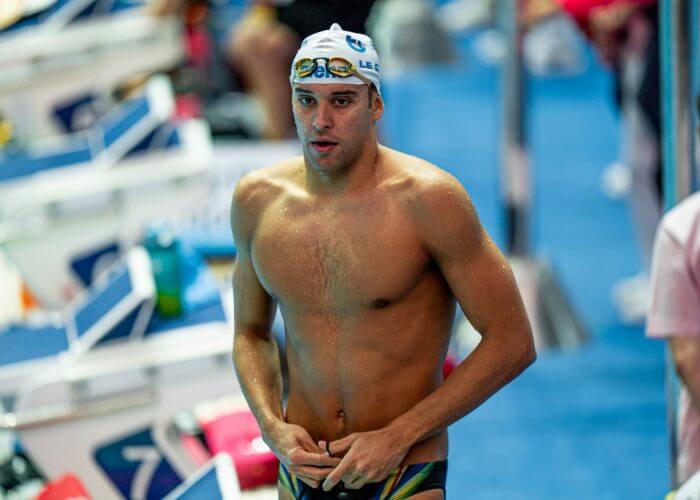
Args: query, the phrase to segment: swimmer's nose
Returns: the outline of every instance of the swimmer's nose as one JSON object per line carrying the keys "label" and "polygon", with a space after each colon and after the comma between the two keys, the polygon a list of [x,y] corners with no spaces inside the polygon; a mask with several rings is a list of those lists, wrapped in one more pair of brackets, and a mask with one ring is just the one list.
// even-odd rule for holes
{"label": "swimmer's nose", "polygon": [[315,130],[320,131],[327,130],[332,128],[332,122],[330,106],[326,103],[322,102],[317,105],[316,112],[313,122],[313,126]]}

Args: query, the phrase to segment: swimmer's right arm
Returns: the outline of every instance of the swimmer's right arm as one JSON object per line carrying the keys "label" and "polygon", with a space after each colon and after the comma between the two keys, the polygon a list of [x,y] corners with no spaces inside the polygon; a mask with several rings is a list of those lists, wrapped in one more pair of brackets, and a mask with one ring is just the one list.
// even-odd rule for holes
{"label": "swimmer's right arm", "polygon": [[231,208],[231,225],[237,253],[233,276],[234,314],[235,319],[234,330],[233,361],[242,390],[264,434],[284,419],[282,404],[282,378],[277,344],[271,333],[271,327],[275,311],[275,303],[262,286],[253,268],[250,253],[250,245],[262,203],[260,190],[253,181],[243,178],[235,190]]}
{"label": "swimmer's right arm", "polygon": [[233,277],[234,305],[235,315],[233,357],[236,373],[245,397],[260,426],[265,441],[290,471],[312,486],[317,487],[335,465],[339,464],[339,459],[325,456],[315,441],[303,427],[285,422],[282,404],[282,378],[277,343],[270,331],[275,311],[275,303],[260,283],[252,264],[250,248],[257,220],[265,203],[264,194],[254,180],[245,177],[239,183],[233,197],[231,213],[231,224],[237,251],[237,257]]}

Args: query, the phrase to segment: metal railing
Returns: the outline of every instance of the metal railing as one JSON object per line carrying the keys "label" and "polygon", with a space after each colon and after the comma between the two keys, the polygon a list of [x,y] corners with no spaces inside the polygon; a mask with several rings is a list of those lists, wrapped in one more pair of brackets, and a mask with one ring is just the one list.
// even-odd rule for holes
{"label": "metal railing", "polygon": [[[694,191],[697,174],[695,163],[696,128],[694,116],[698,61],[698,9],[697,0],[660,0],[659,27],[660,31],[662,135],[664,209],[668,211]],[[680,384],[669,347],[666,349],[666,385],[670,447],[670,466],[671,488],[679,487],[676,463],[677,455],[676,427],[678,407],[678,397]]]}
{"label": "metal railing", "polygon": [[523,55],[524,25],[518,20],[518,0],[505,0],[497,2],[498,22],[506,43],[506,49],[501,68],[501,113],[500,122],[501,181],[506,244],[506,249],[524,297],[537,346],[569,348],[584,342],[588,335],[584,326],[573,309],[557,277],[549,263],[533,255],[531,231],[532,224],[531,220],[533,197],[533,167],[528,149],[527,119],[528,105],[527,93],[528,81]]}

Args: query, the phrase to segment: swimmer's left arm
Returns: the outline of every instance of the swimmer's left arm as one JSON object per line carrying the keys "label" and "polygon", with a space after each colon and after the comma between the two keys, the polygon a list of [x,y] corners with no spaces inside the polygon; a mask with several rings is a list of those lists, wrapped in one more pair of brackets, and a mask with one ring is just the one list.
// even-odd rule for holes
{"label": "swimmer's left arm", "polygon": [[328,489],[341,480],[357,485],[384,479],[391,469],[397,466],[413,445],[437,433],[475,409],[534,362],[536,356],[530,324],[510,266],[481,225],[475,210],[464,188],[448,174],[442,173],[437,180],[418,189],[413,205],[416,225],[428,251],[439,267],[453,293],[470,322],[482,334],[482,340],[472,354],[456,367],[448,379],[436,390],[384,428],[375,431],[352,434],[331,444],[332,453],[347,453],[339,466],[326,479],[323,489]]}
{"label": "swimmer's left arm", "polygon": [[481,224],[475,209],[466,191],[458,181],[448,174],[442,172],[435,181],[427,184],[416,193],[416,217],[418,229],[430,254],[439,267],[451,290],[469,321],[482,336],[482,340],[474,351],[459,365],[439,388],[407,412],[396,419],[390,426],[408,447],[440,431],[472,411],[523,371],[537,358],[530,324],[510,266]]}
{"label": "swimmer's left arm", "polygon": [[438,180],[427,185],[416,196],[416,222],[425,245],[442,273],[466,317],[483,338],[478,346],[452,373],[440,388],[398,419],[393,424],[412,445],[442,430],[452,423],[471,412],[535,361],[536,353],[529,320],[510,265],[483,227],[469,196],[463,186],[449,174],[443,173]]}

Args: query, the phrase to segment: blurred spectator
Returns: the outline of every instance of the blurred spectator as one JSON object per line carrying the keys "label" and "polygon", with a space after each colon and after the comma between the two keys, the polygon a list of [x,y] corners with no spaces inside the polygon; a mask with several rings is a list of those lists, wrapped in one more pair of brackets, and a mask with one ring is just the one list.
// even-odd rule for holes
{"label": "blurred spectator", "polygon": [[647,336],[668,339],[676,368],[682,382],[678,404],[677,435],[677,468],[678,480],[682,483],[700,468],[700,193],[695,193],[665,215],[658,229],[654,249],[651,277],[652,295],[647,325]]}
{"label": "blurred spectator", "polygon": [[[245,89],[258,98],[263,112],[262,137],[272,139],[280,139],[294,136],[293,122],[290,101],[289,75],[291,62],[302,40],[310,34],[330,27],[336,21],[347,31],[365,32],[365,24],[374,0],[251,0],[250,5],[242,19],[229,29],[223,52],[229,65],[240,79]],[[187,0],[156,0],[153,10],[157,15],[169,14],[177,11]],[[219,15],[215,10],[212,15]]]}
{"label": "blurred spectator", "polygon": [[298,0],[284,2],[262,1],[258,0],[234,30],[229,49],[230,61],[241,76],[245,85],[260,99],[265,117],[264,136],[268,138],[282,138],[294,135],[290,97],[289,74],[291,62],[303,38],[315,32],[327,29],[336,21],[347,31],[365,32],[365,24],[374,0]]}
{"label": "blurred spectator", "polygon": [[525,26],[529,28],[547,18],[559,14],[561,11],[561,6],[559,5],[558,0],[523,0],[520,6],[520,13],[519,11],[520,20]]}
{"label": "blurred spectator", "polygon": [[[660,219],[662,194],[660,140],[660,103],[658,21],[658,4],[656,0],[557,0],[563,10],[571,15],[591,41],[600,57],[612,69],[615,86],[615,99],[621,112],[623,128],[621,161],[628,169],[630,179],[629,196],[636,232],[643,258],[644,270],[641,274],[618,283],[613,290],[613,297],[622,318],[630,322],[638,322],[644,319],[648,302],[648,273],[656,228]],[[603,178],[615,178],[611,175]]]}

